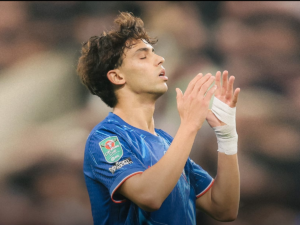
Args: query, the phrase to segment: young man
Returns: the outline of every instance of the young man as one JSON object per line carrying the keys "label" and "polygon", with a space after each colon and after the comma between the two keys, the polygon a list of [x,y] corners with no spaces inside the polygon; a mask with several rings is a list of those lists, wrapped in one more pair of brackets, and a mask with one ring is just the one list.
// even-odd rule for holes
{"label": "young man", "polygon": [[[97,95],[109,106],[113,108],[113,112],[94,128],[87,139],[84,161],[84,174],[91,203],[94,225],[107,224],[126,224],[130,225],[141,224],[196,224],[195,215],[196,207],[202,210],[214,218],[221,221],[230,221],[235,219],[237,215],[239,202],[239,174],[237,156],[237,135],[235,127],[235,107],[240,89],[233,90],[234,77],[228,78],[228,71],[223,72],[223,81],[221,86],[221,73],[217,72],[216,76],[198,74],[189,84],[184,94],[176,88],[178,110],[181,120],[180,126],[174,139],[164,131],[155,128],[153,117],[155,102],[168,88],[166,83],[168,79],[163,65],[165,59],[155,53],[152,44],[156,41],[151,41],[144,29],[142,20],[128,13],[121,13],[114,22],[120,26],[116,29],[103,34],[99,37],[91,37],[89,41],[83,45],[82,54],[79,60],[77,71],[83,82],[93,94]],[[218,171],[215,179],[189,158],[190,152],[197,132],[201,127],[205,119],[212,126],[216,133],[218,141]],[[212,111],[208,109],[210,100],[215,93],[215,97]],[[209,89],[215,80],[216,85]]]}

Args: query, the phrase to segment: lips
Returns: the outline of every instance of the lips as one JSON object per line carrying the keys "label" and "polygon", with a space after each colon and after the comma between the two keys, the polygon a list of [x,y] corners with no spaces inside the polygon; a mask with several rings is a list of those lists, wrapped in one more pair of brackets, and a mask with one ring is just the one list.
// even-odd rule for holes
{"label": "lips", "polygon": [[159,77],[160,77],[164,80],[168,80],[168,78],[169,77],[165,76],[165,69],[162,69],[159,75]]}
{"label": "lips", "polygon": [[160,76],[165,76],[165,69],[162,69],[159,75]]}

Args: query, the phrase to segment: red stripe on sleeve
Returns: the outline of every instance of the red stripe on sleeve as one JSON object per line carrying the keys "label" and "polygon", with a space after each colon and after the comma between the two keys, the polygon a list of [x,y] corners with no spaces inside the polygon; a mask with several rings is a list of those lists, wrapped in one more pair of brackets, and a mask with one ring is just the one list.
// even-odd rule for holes
{"label": "red stripe on sleeve", "polygon": [[121,203],[126,201],[126,199],[122,200],[115,200],[114,201],[113,196],[115,192],[119,187],[121,185],[129,178],[137,174],[144,173],[141,171],[137,172],[134,173],[129,175],[122,180],[116,187],[113,191],[111,195],[111,200],[115,203]]}
{"label": "red stripe on sleeve", "polygon": [[212,186],[214,182],[214,179],[213,179],[206,189],[202,191],[202,192],[197,195],[196,194],[196,198],[198,198],[205,194]]}

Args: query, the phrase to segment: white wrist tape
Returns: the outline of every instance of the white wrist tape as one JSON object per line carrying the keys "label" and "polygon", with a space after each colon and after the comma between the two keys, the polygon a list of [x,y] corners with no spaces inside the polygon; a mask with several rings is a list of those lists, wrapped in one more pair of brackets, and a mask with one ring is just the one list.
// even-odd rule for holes
{"label": "white wrist tape", "polygon": [[237,146],[238,136],[236,130],[236,124],[235,120],[236,114],[236,107],[232,108],[215,97],[213,103],[211,110],[215,115],[218,119],[225,123],[226,123],[226,125],[212,128],[215,132],[217,138],[218,146],[218,151],[224,153],[228,155],[232,155],[237,153]]}
{"label": "white wrist tape", "polygon": [[236,125],[235,119],[236,113],[236,107],[232,108],[220,100],[218,98],[214,97],[213,104],[211,110],[215,115],[218,119],[227,124],[227,125],[234,126]]}
{"label": "white wrist tape", "polygon": [[232,155],[237,153],[237,149],[238,135],[237,135],[235,127],[227,125],[223,125],[225,126],[214,127],[213,129],[215,132],[217,139],[218,147],[218,151],[221,152],[225,153],[227,155]]}

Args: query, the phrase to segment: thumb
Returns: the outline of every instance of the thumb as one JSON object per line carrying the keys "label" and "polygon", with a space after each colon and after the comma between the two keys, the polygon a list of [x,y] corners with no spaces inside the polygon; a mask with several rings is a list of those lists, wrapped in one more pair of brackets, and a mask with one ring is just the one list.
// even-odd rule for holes
{"label": "thumb", "polygon": [[177,96],[176,97],[178,102],[179,99],[180,101],[183,95],[182,91],[180,90],[182,89],[176,88]]}

